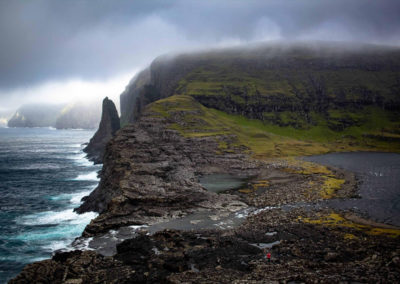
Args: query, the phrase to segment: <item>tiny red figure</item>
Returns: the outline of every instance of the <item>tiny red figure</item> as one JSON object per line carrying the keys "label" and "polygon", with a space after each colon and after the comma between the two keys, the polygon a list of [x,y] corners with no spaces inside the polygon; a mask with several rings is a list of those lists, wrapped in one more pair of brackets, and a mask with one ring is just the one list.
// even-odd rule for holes
{"label": "tiny red figure", "polygon": [[267,256],[267,261],[270,262],[271,260],[271,254],[269,251],[266,256]]}

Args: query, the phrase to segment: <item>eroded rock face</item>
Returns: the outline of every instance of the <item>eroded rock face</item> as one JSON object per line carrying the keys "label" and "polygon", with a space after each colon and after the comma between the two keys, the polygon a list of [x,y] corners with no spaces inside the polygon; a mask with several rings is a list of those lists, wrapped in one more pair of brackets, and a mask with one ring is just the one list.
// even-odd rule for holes
{"label": "eroded rock face", "polygon": [[259,170],[259,163],[247,160],[247,156],[239,153],[231,153],[223,155],[217,155],[218,139],[232,139],[228,136],[192,138],[184,138],[177,131],[167,128],[173,118],[156,117],[146,111],[139,121],[120,130],[107,146],[103,167],[100,184],[90,196],[86,197],[83,204],[77,209],[78,214],[89,211],[94,211],[102,213],[88,225],[83,236],[88,236],[123,226],[132,225],[148,224],[184,215],[197,210],[219,209],[229,211],[239,210],[246,206],[237,196],[208,192],[198,182],[198,175],[216,172],[228,172],[240,175],[255,175]]}
{"label": "eroded rock face", "polygon": [[102,115],[98,130],[95,134],[91,139],[88,145],[84,150],[87,154],[89,159],[97,163],[102,163],[102,159],[104,154],[105,147],[109,140],[113,137],[116,132],[120,127],[120,122],[116,108],[114,103],[106,97],[103,101],[102,108]]}

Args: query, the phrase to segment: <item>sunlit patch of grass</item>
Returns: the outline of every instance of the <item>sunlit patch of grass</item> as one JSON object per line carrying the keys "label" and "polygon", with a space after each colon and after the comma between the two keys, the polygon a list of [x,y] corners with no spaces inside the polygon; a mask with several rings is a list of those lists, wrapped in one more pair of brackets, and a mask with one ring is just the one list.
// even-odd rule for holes
{"label": "sunlit patch of grass", "polygon": [[344,239],[350,240],[354,239],[358,239],[355,235],[348,233],[347,232],[344,236]]}
{"label": "sunlit patch of grass", "polygon": [[[305,223],[319,225],[337,227],[344,227],[359,230],[371,235],[386,235],[392,237],[400,237],[400,229],[380,228],[367,225],[360,224],[350,221],[346,219],[341,215],[333,212],[328,214],[323,214],[319,213],[317,218],[309,218],[298,216],[298,221]],[[347,236],[347,238],[352,238],[351,236]]]}
{"label": "sunlit patch of grass", "polygon": [[335,196],[335,192],[341,188],[345,181],[344,179],[340,179],[333,177],[328,176],[324,176],[324,182],[322,186],[322,190],[321,190],[320,194],[323,199],[327,199],[332,198]]}

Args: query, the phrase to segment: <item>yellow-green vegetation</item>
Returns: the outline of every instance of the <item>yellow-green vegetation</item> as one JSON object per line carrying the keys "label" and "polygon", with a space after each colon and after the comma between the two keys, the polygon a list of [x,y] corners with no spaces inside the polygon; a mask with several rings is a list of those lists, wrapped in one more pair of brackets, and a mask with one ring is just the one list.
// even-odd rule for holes
{"label": "yellow-green vegetation", "polygon": [[[301,48],[290,50],[273,52],[273,57],[266,48],[249,52],[213,53],[198,55],[196,66],[180,79],[174,93],[195,97],[197,101],[209,107],[224,111],[218,115],[238,124],[254,126],[268,133],[290,138],[295,141],[303,141],[313,143],[311,147],[319,147],[314,152],[335,151],[374,150],[400,152],[400,115],[398,109],[400,103],[398,82],[399,72],[388,66],[400,64],[399,54],[383,53],[372,58],[370,54],[364,54],[361,50],[358,57],[349,59],[331,54],[319,55],[311,50]],[[283,145],[274,142],[274,152],[278,155],[287,153],[288,149]],[[302,155],[312,150],[302,151],[306,146],[294,143],[292,152],[300,150],[297,155]],[[253,151],[257,154],[264,151],[256,140],[250,140]],[[226,113],[239,113],[259,119],[259,125],[253,120],[247,120],[240,116],[231,116]],[[371,60],[384,67],[373,70],[369,67]]]}
{"label": "yellow-green vegetation", "polygon": [[219,147],[222,152],[238,146],[245,146],[254,156],[259,158],[266,157],[296,156],[299,155],[309,155],[321,153],[330,151],[330,149],[318,143],[313,143],[297,140],[287,137],[270,133],[266,127],[261,121],[248,119],[237,115],[230,115],[214,109],[206,108],[191,97],[179,95],[175,95],[152,103],[149,107],[154,116],[159,116],[173,119],[169,127],[178,130],[184,137],[197,137],[227,135],[234,135],[234,142],[229,145],[225,142],[220,142]]}
{"label": "yellow-green vegetation", "polygon": [[318,164],[310,162],[299,160],[293,157],[284,158],[287,164],[283,171],[299,174],[308,175],[317,175],[321,179],[321,183],[314,181],[309,181],[310,191],[310,195],[316,192],[324,199],[329,199],[335,197],[335,194],[341,187],[344,184],[345,180],[339,178],[334,175],[334,173],[325,166]]}
{"label": "yellow-green vegetation", "polygon": [[335,177],[327,176],[322,177],[325,179],[323,183],[321,193],[320,193],[322,198],[325,199],[329,199],[334,197],[335,196],[335,192],[340,189],[342,185],[345,181],[344,179],[339,179]]}
{"label": "yellow-green vegetation", "polygon": [[[318,213],[318,216],[315,218],[309,218],[298,216],[298,221],[305,223],[336,227],[344,227],[359,230],[371,235],[386,235],[392,237],[400,237],[400,230],[392,228],[383,228],[360,224],[348,220],[341,215],[337,213],[331,212],[333,213],[326,214]],[[355,238],[355,236],[351,234],[345,234],[343,238],[350,239]]]}
{"label": "yellow-green vegetation", "polygon": [[[259,94],[266,96],[281,94],[294,96],[293,87],[302,91],[306,90],[303,83],[308,82],[314,78],[324,78],[324,86],[332,97],[339,96],[339,90],[349,90],[348,98],[357,98],[359,95],[359,90],[353,87],[360,86],[367,88],[372,92],[383,92],[384,96],[391,96],[390,89],[387,89],[388,84],[396,83],[397,73],[389,70],[381,71],[383,70],[372,71],[362,67],[362,62],[358,68],[341,68],[340,71],[329,68],[325,66],[321,68],[310,68],[309,62],[313,60],[315,65],[320,58],[312,56],[309,58],[298,56],[293,57],[289,54],[285,54],[286,59],[291,57],[300,64],[295,68],[287,67],[279,61],[284,59],[277,57],[269,60],[277,65],[274,68],[267,64],[263,68],[251,67],[252,62],[245,59],[243,55],[238,56],[238,58],[232,57],[225,60],[221,58],[212,58],[208,62],[201,64],[185,76],[179,83],[177,92],[188,95],[217,95],[226,94],[228,89],[239,88],[247,93],[245,95],[252,96]],[[238,103],[241,98],[237,95]],[[243,62],[238,63],[238,59]],[[304,61],[304,65],[299,63]],[[334,58],[329,59],[334,61]]]}
{"label": "yellow-green vegetation", "polygon": [[270,184],[271,183],[267,180],[257,180],[259,181],[255,181],[252,185],[253,187],[257,189],[260,188],[268,187]]}
{"label": "yellow-green vegetation", "polygon": [[326,166],[310,162],[297,159],[293,157],[287,157],[283,160],[286,162],[286,166],[285,171],[301,174],[308,175],[313,174],[332,175],[332,171],[329,170]]}
{"label": "yellow-green vegetation", "polygon": [[[219,145],[219,152],[230,151],[235,147],[242,146],[247,147],[249,152],[256,158],[280,157],[310,155],[336,151],[374,150],[389,151],[400,151],[400,145],[395,141],[380,141],[370,144],[369,138],[365,137],[361,140],[354,139],[350,137],[344,138],[340,137],[336,140],[325,132],[334,132],[326,128],[323,129],[319,126],[309,130],[302,130],[289,127],[281,127],[274,125],[264,123],[259,120],[246,118],[242,116],[229,114],[210,108],[205,107],[190,96],[176,95],[152,103],[149,107],[155,116],[175,118],[171,123],[170,128],[178,130],[184,137],[197,137],[227,135],[234,135],[236,141],[228,145],[225,141],[221,141]],[[322,130],[317,134],[312,132],[319,129]],[[309,171],[315,172],[315,167]]]}
{"label": "yellow-green vegetation", "polygon": [[252,193],[256,192],[258,189],[263,188],[269,187],[270,183],[268,180],[259,180],[252,182],[248,188],[241,189],[237,190],[241,193],[249,194]]}
{"label": "yellow-green vegetation", "polygon": [[356,239],[358,238],[354,235],[349,233],[347,233],[344,235],[344,239],[350,240],[352,239]]}

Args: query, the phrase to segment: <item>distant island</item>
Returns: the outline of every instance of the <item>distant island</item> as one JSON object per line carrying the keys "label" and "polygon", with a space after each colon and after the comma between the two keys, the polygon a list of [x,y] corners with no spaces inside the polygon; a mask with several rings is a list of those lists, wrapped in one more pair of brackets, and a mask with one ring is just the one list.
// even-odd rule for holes
{"label": "distant island", "polygon": [[101,101],[93,103],[84,103],[80,102],[67,104],[29,104],[21,106],[7,122],[8,127],[53,127],[59,129],[96,129],[99,125],[101,113]]}

